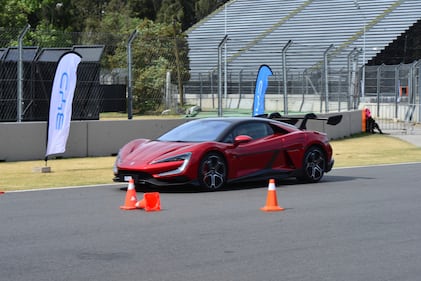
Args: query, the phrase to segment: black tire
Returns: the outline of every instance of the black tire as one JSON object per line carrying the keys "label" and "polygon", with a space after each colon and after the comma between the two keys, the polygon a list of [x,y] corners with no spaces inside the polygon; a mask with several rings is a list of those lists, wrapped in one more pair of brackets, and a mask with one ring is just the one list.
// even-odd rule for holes
{"label": "black tire", "polygon": [[317,182],[321,180],[324,174],[326,165],[326,157],[323,151],[319,148],[313,146],[308,149],[305,154],[303,162],[303,166],[301,175],[297,178],[301,181],[307,182],[309,183],[313,183]]}
{"label": "black tire", "polygon": [[201,161],[199,166],[198,177],[200,185],[205,189],[209,191],[214,191],[224,186],[226,182],[227,170],[227,166],[225,160],[221,155],[217,153],[212,152],[205,155]]}

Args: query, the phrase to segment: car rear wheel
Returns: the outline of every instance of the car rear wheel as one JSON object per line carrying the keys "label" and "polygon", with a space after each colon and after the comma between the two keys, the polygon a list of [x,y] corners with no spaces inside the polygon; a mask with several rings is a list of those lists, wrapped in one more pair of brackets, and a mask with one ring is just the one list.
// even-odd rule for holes
{"label": "car rear wheel", "polygon": [[299,176],[298,179],[307,182],[314,183],[320,181],[324,174],[326,162],[326,158],[324,152],[320,148],[316,147],[310,147],[306,152],[304,157],[302,175]]}
{"label": "car rear wheel", "polygon": [[220,188],[224,185],[226,181],[227,169],[226,163],[223,157],[216,153],[207,153],[203,158],[200,163],[199,170],[199,181],[202,187],[203,187],[207,190],[212,191],[216,190]]}

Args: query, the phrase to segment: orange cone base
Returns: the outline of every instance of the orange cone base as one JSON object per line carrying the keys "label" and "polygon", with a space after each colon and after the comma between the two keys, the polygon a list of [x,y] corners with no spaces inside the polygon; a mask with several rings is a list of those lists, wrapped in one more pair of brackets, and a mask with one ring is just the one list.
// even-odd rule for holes
{"label": "orange cone base", "polygon": [[264,206],[266,207],[262,207],[261,210],[266,212],[277,211],[282,211],[285,209],[279,206]]}
{"label": "orange cone base", "polygon": [[145,199],[142,199],[135,204],[136,208],[143,209],[145,208],[146,203]]}
{"label": "orange cone base", "polygon": [[143,209],[148,212],[151,211],[159,211],[161,210],[160,201],[160,196],[159,192],[151,192],[147,193],[144,193],[143,199],[137,202],[135,205],[138,208]]}
{"label": "orange cone base", "polygon": [[120,206],[120,209],[125,210],[132,210],[136,209],[136,207],[126,206]]}
{"label": "orange cone base", "polygon": [[120,209],[125,210],[131,210],[136,209],[136,204],[137,200],[135,191],[133,190],[128,190],[125,201],[125,205],[121,206],[120,205]]}

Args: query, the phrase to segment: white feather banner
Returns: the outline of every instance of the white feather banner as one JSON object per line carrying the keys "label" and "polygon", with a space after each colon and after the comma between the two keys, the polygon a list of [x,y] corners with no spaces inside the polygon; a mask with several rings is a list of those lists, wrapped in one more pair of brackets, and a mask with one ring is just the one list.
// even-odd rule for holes
{"label": "white feather banner", "polygon": [[77,68],[81,60],[81,56],[75,52],[69,52],[64,54],[59,61],[56,71],[51,94],[49,118],[48,125],[48,134],[46,156],[65,152],[66,144],[70,129],[70,124],[72,113],[72,105],[77,79]]}

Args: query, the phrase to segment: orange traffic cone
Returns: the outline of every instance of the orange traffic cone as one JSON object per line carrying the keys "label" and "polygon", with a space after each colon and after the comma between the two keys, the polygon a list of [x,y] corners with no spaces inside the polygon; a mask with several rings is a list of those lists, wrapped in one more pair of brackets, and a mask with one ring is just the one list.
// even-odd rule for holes
{"label": "orange traffic cone", "polygon": [[144,193],[143,199],[137,202],[136,205],[137,208],[145,209],[145,211],[159,211],[161,210],[160,201],[160,196],[159,192],[150,192],[148,193]]}
{"label": "orange traffic cone", "polygon": [[136,207],[135,205],[137,201],[136,192],[134,182],[134,180],[130,178],[126,194],[125,200],[125,204],[124,206],[120,206],[120,209],[127,210],[131,210],[136,209]]}
{"label": "orange traffic cone", "polygon": [[267,197],[265,206],[260,209],[263,211],[269,212],[272,211],[282,211],[285,209],[278,205],[276,191],[275,181],[274,179],[270,179],[269,181]]}
{"label": "orange traffic cone", "polygon": [[145,207],[145,211],[159,211],[161,210],[160,201],[160,196],[159,192],[151,192],[149,193],[145,193],[144,196],[146,202]]}
{"label": "orange traffic cone", "polygon": [[136,201],[135,207],[140,209],[144,209],[146,204],[146,202],[144,198],[142,199],[137,202]]}

